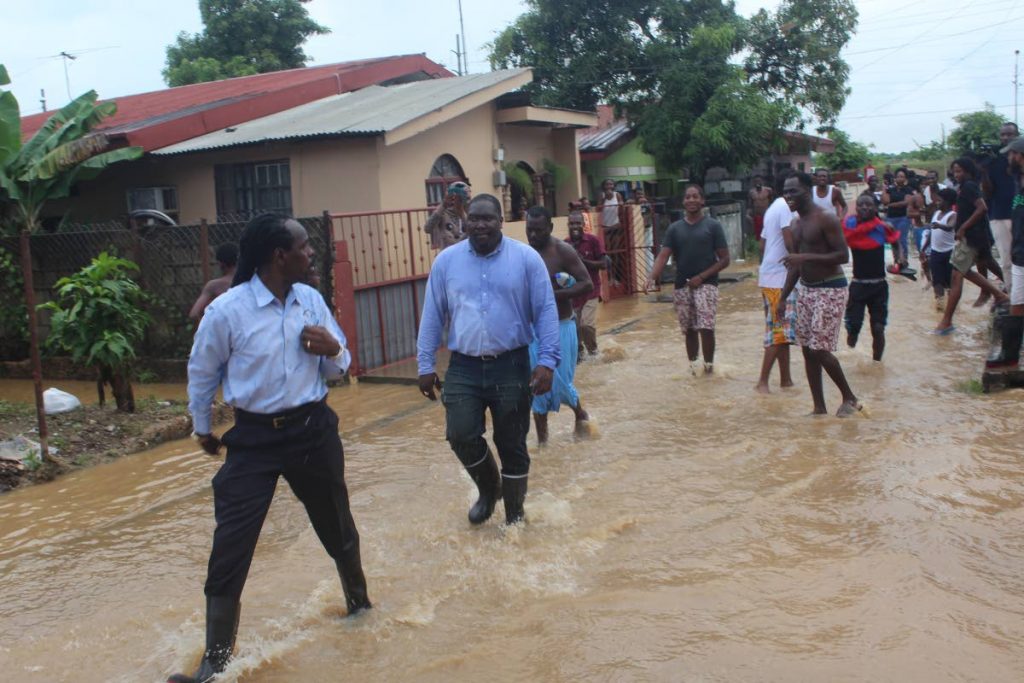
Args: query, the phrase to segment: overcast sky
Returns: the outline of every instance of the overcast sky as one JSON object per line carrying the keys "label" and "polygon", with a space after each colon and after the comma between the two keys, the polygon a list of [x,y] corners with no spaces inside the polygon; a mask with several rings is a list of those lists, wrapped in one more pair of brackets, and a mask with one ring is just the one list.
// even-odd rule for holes
{"label": "overcast sky", "polygon": [[[902,151],[940,137],[943,124],[948,134],[957,112],[978,110],[988,101],[1009,120],[1014,118],[1014,50],[1024,48],[1024,0],[935,0],[899,3],[888,0],[857,0],[861,16],[858,32],[846,50],[853,91],[839,120],[839,126],[880,151]],[[72,94],[94,88],[105,98],[163,88],[164,47],[181,31],[201,30],[197,0],[33,0],[4,4],[5,35],[0,57],[14,79],[13,87],[25,114],[41,111],[39,89],[45,89],[48,108],[58,107],[68,100],[61,50],[79,57],[67,66]],[[348,0],[314,0],[307,6],[315,20],[333,29],[331,35],[310,39],[305,48],[315,65],[385,55],[421,52],[455,70],[454,46],[459,21],[457,0],[385,0],[359,3]],[[475,72],[488,70],[486,43],[525,8],[518,0],[463,0],[466,38],[470,49],[469,68]],[[774,1],[737,0],[738,12],[746,15]]]}

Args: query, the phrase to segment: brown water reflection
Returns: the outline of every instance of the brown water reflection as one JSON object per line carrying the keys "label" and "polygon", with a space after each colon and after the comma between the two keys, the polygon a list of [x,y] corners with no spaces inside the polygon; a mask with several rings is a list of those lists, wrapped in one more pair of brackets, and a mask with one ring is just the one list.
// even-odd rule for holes
{"label": "brown water reflection", "polygon": [[[506,531],[493,523],[471,530],[463,517],[473,491],[444,442],[441,407],[423,402],[412,389],[363,385],[331,391],[343,424],[353,508],[364,539],[364,559],[376,610],[351,622],[338,617],[342,594],[299,504],[282,489],[270,512],[244,598],[239,653],[227,677],[247,681],[542,680],[546,681],[1017,680],[1024,664],[1024,488],[1019,391],[977,397],[955,389],[980,369],[983,312],[957,314],[963,335],[938,339],[925,334],[935,323],[929,295],[910,283],[894,283],[889,345],[884,365],[872,364],[867,347],[840,353],[852,384],[867,406],[864,415],[847,421],[803,418],[811,403],[798,367],[796,389],[761,398],[751,392],[760,358],[760,301],[749,281],[722,292],[717,377],[692,379],[685,370],[681,341],[668,305],[637,302],[621,308],[620,317],[649,316],[603,345],[622,347],[624,361],[583,365],[578,384],[601,432],[594,441],[574,441],[569,412],[553,418],[552,446],[534,452],[526,528]],[[152,681],[193,661],[201,646],[201,588],[213,522],[208,482],[219,462],[196,453],[191,442],[182,442],[0,497],[1,642],[5,671],[24,681]],[[829,386],[833,411],[840,400]]]}

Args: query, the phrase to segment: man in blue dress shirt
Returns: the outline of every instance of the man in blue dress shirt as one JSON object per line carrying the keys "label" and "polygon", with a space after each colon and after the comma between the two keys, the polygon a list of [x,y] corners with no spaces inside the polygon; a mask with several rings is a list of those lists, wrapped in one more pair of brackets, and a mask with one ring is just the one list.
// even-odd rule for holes
{"label": "man in blue dress shirt", "polygon": [[[469,238],[449,247],[437,255],[429,276],[417,344],[420,393],[436,401],[435,389],[442,388],[435,371],[436,351],[441,344],[443,327],[447,326],[451,356],[441,397],[446,410],[446,438],[478,488],[479,498],[469,512],[470,523],[481,524],[491,516],[498,497],[503,498],[508,525],[522,520],[530,461],[526,443],[530,422],[531,392],[537,396],[551,391],[553,373],[560,359],[558,314],[547,268],[538,253],[528,245],[502,236],[502,216],[500,203],[493,195],[481,194],[469,203],[466,228]],[[500,472],[485,439],[485,410],[490,410],[493,424],[493,439],[502,464]],[[531,376],[528,346],[535,332],[539,342],[538,363]]]}
{"label": "man in blue dress shirt", "polygon": [[[258,538],[279,477],[283,475],[306,509],[316,533],[337,566],[350,615],[370,607],[359,552],[359,536],[350,511],[337,415],[326,405],[326,379],[340,377],[351,361],[344,336],[319,292],[301,283],[309,276],[312,252],[305,229],[297,221],[269,213],[250,221],[240,240],[241,259],[231,289],[209,304],[197,331],[188,366],[189,408],[193,417],[195,439],[211,456],[219,453],[222,442],[227,448],[226,460],[213,479],[216,526],[205,588],[207,598],[206,649],[198,671],[192,676],[177,674],[168,680],[177,683],[209,680],[224,669],[233,649],[239,616],[239,602]],[[223,388],[224,400],[235,408],[235,425],[219,439],[212,433],[211,406],[219,385]]]}

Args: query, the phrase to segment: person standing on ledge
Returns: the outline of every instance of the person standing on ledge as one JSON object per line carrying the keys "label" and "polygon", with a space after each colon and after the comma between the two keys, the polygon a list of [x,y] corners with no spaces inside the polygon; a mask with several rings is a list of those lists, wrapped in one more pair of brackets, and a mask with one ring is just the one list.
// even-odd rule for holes
{"label": "person standing on ledge", "polygon": [[[523,521],[530,463],[526,440],[530,424],[531,395],[541,395],[551,391],[553,374],[560,360],[558,314],[553,290],[544,260],[531,246],[503,237],[501,205],[496,197],[482,193],[469,202],[466,226],[469,238],[440,252],[429,274],[417,345],[420,394],[433,401],[439,388],[446,411],[446,439],[478,488],[479,497],[468,513],[471,524],[483,524],[492,514],[498,498],[503,498],[507,525]],[[451,354],[443,390],[435,370],[436,353],[446,326]],[[501,473],[484,438],[486,409],[491,412],[494,442],[501,460]],[[535,331],[538,342],[538,363],[531,376],[529,346]]]}
{"label": "person standing on ledge", "polygon": [[847,281],[841,266],[849,260],[849,253],[838,217],[822,209],[813,202],[813,182],[809,174],[797,172],[784,182],[783,194],[791,209],[799,214],[793,225],[792,230],[796,253],[789,254],[783,260],[788,270],[787,279],[777,306],[777,317],[784,320],[788,297],[800,279],[802,287],[797,300],[796,339],[802,347],[807,378],[814,405],[812,415],[827,414],[822,385],[822,369],[826,372],[842,393],[843,401],[837,413],[837,417],[847,417],[861,410],[861,405],[849,385],[834,353],[837,349],[848,296]]}
{"label": "person standing on ledge", "polygon": [[[568,405],[574,413],[576,434],[584,434],[589,416],[582,406],[579,395],[574,385],[574,379],[579,349],[576,323],[572,303],[574,299],[588,295],[593,290],[593,283],[580,257],[572,246],[552,236],[553,227],[550,212],[542,206],[533,206],[527,213],[526,230],[529,244],[541,255],[552,281],[559,319],[559,332],[561,359],[554,373],[552,390],[545,394],[533,397],[532,407],[539,445],[546,443],[548,438],[548,412],[558,412],[562,404]],[[536,364],[536,340],[530,345],[531,363]],[[564,282],[558,282],[558,276],[569,275]]]}
{"label": "person standing on ledge", "polygon": [[645,292],[659,288],[661,275],[669,257],[673,257],[676,267],[674,303],[680,327],[685,339],[686,350],[692,374],[697,375],[698,353],[703,348],[704,374],[712,374],[715,348],[715,325],[718,301],[718,274],[730,264],[730,255],[722,226],[717,220],[703,214],[705,202],[703,190],[699,185],[692,184],[686,187],[683,203],[685,213],[683,219],[670,225],[666,233],[664,243],[645,286]]}
{"label": "person standing on ledge", "polygon": [[[351,362],[346,340],[319,292],[301,283],[308,276],[312,252],[306,231],[295,219],[266,213],[249,221],[240,240],[241,260],[231,288],[208,306],[195,336],[188,366],[189,407],[195,429],[193,437],[207,454],[218,455],[223,444],[227,449],[226,460],[213,479],[216,526],[206,581],[206,649],[195,675],[176,674],[168,679],[170,683],[203,683],[224,670],[233,650],[240,613],[240,598],[263,523],[279,477],[283,475],[306,509],[317,536],[337,565],[349,615],[371,607],[361,563],[358,533],[350,511],[337,415],[326,405],[326,379],[339,378]],[[219,385],[223,388],[224,400],[235,408],[235,425],[219,439],[212,433],[211,406]]]}

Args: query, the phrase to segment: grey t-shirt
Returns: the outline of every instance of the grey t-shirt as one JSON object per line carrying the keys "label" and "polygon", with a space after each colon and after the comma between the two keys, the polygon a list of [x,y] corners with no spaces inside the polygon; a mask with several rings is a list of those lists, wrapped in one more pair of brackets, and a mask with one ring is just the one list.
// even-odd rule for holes
{"label": "grey t-shirt", "polygon": [[[697,275],[718,261],[716,251],[727,247],[723,228],[716,219],[706,216],[694,224],[688,223],[685,218],[670,225],[665,236],[663,246],[671,249],[676,267],[675,288],[679,289],[685,286],[690,278]],[[718,285],[718,274],[706,280],[705,284]]]}

